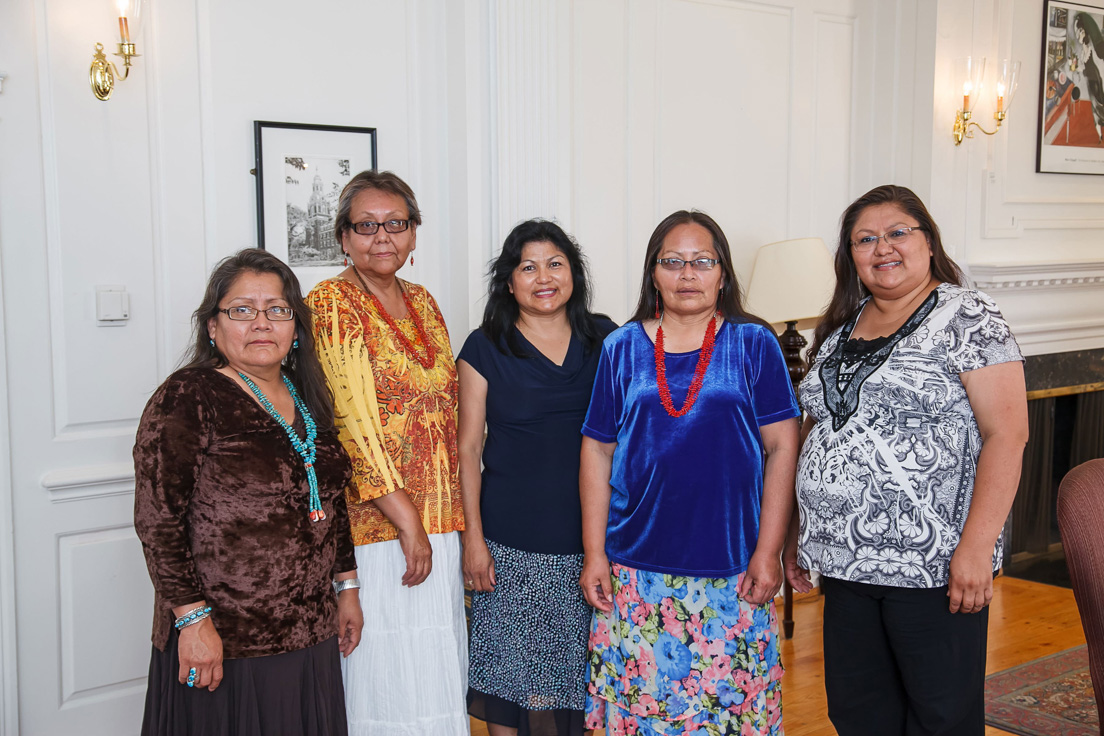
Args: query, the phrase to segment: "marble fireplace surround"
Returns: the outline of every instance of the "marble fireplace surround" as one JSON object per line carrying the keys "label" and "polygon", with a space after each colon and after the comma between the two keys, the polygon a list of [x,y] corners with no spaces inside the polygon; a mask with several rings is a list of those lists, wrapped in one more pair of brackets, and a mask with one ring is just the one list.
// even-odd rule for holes
{"label": "marble fireplace surround", "polygon": [[1029,400],[1101,390],[1104,390],[1104,348],[1099,349],[1027,356],[1025,363],[1025,375]]}

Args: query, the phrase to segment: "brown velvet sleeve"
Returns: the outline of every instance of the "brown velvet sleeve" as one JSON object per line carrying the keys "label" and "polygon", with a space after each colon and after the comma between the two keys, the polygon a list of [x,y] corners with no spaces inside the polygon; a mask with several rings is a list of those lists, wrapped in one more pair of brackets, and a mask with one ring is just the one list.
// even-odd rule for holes
{"label": "brown velvet sleeve", "polygon": [[357,569],[357,564],[355,558],[355,549],[352,538],[346,500],[346,494],[340,494],[333,502],[334,523],[334,530],[336,546],[336,556],[332,572],[332,576]]}
{"label": "brown velvet sleeve", "polygon": [[149,573],[159,599],[169,608],[204,599],[187,536],[186,515],[209,440],[205,405],[196,383],[172,376],[154,393],[147,405],[140,423],[133,452],[135,467],[135,529],[142,543]]}

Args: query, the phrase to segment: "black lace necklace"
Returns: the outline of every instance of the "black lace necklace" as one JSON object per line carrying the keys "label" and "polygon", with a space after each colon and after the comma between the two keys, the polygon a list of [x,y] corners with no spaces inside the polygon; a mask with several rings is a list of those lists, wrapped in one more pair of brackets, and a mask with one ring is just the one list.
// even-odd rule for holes
{"label": "black lace necklace", "polygon": [[934,289],[900,327],[882,343],[873,349],[858,355],[845,355],[845,346],[866,303],[862,304],[851,319],[842,329],[837,343],[833,351],[822,364],[819,370],[826,406],[833,418],[833,429],[838,432],[858,408],[860,390],[865,381],[886,361],[898,343],[917,329],[938,303],[938,289]]}

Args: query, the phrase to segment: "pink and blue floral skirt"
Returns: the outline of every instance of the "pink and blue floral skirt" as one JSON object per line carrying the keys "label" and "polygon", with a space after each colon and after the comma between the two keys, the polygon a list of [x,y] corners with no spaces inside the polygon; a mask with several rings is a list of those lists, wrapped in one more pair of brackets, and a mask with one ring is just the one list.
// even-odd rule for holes
{"label": "pink and blue floral skirt", "polygon": [[778,647],[778,628],[773,602],[756,607],[736,594],[744,574],[726,578],[693,578],[634,569],[612,564],[614,608],[610,613],[595,611],[591,626],[588,663],[587,729],[604,729],[608,736],[669,736],[692,733],[701,736],[782,736],[781,697],[782,668]]}

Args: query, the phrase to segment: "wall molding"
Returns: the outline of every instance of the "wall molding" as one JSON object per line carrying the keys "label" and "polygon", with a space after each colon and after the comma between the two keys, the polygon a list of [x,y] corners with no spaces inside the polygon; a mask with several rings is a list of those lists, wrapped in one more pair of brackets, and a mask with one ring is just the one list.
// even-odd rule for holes
{"label": "wall molding", "polygon": [[491,104],[495,130],[492,182],[496,214],[491,241],[492,255],[517,222],[535,216],[553,216],[562,222],[571,214],[559,209],[571,200],[564,190],[571,184],[562,180],[562,152],[557,143],[571,132],[563,129],[561,116],[565,106],[570,109],[570,98],[563,100],[561,79],[570,68],[562,69],[565,53],[560,17],[560,4],[554,0],[536,0],[526,3],[494,0],[491,18],[493,100]]}
{"label": "wall molding", "polygon": [[969,270],[977,288],[986,291],[1013,291],[1064,289],[1072,287],[1099,287],[1104,285],[1104,259],[1041,263],[984,263],[970,264]]}
{"label": "wall molding", "polygon": [[[17,624],[15,604],[14,531],[14,510],[12,490],[12,475],[9,408],[7,399],[8,383],[6,352],[6,325],[3,300],[0,300],[0,388],[0,450],[0,492],[0,736],[17,736],[19,720],[17,641]],[[0,283],[3,283],[3,266],[0,258]]]}
{"label": "wall molding", "polygon": [[[1021,238],[1027,230],[1104,230],[1104,217],[1099,216],[1104,199],[1099,197],[1042,197],[1008,196],[1005,191],[1005,178],[992,170],[986,170],[984,178],[984,191],[981,201],[984,238]],[[1072,205],[1085,214],[1081,216],[1069,216],[1069,209]],[[1064,215],[1054,214],[1054,206],[1062,206]]]}
{"label": "wall molding", "polygon": [[35,0],[35,47],[38,52],[38,96],[42,132],[41,143],[44,191],[46,243],[46,274],[47,278],[50,328],[48,338],[50,344],[52,397],[55,436],[62,434],[68,423],[69,408],[63,375],[66,364],[64,309],[63,257],[61,245],[61,201],[58,162],[56,115],[54,105],[52,69],[50,61],[47,0]]}
{"label": "wall molding", "polygon": [[1104,346],[1104,316],[1087,319],[1019,325],[1015,330],[1016,339],[1026,355],[1034,355],[1072,351],[1082,349],[1094,349]]}
{"label": "wall molding", "polygon": [[[152,585],[135,590],[128,581],[145,569],[140,543],[132,523],[102,525],[58,533],[55,538],[55,554],[58,567],[56,589],[60,653],[58,680],[59,710],[77,709],[95,703],[111,704],[125,698],[140,701],[148,683],[145,676],[148,643],[140,639],[121,641],[133,627],[140,626],[152,611],[152,607],[146,608],[145,600],[152,601]],[[90,636],[89,611],[100,610],[107,601],[122,606],[110,622],[96,622],[91,626],[107,635],[107,643]],[[117,573],[110,578],[94,585],[89,583],[88,572],[98,566],[109,566]],[[104,589],[103,585],[116,587],[114,596]],[[104,661],[107,651],[112,653],[115,661]],[[133,546],[139,553],[126,553]]]}
{"label": "wall molding", "polygon": [[[11,389],[7,357],[8,331],[3,299],[0,299],[0,736],[18,736],[20,720],[18,652],[19,624],[16,605],[15,541],[14,530],[15,509],[13,489],[16,478],[12,463],[12,425],[9,402]],[[42,74],[42,56],[25,53],[27,46],[12,42],[27,35],[26,22],[32,19],[35,27],[41,27],[43,11],[40,4],[29,5],[9,2],[0,5],[0,45],[13,51],[4,71],[10,73],[13,84],[5,94],[15,113],[22,105],[25,112],[28,108],[26,101],[36,93],[34,81],[36,74]],[[6,155],[6,148],[23,139],[21,145],[30,145],[20,135],[19,115],[4,115],[0,140],[0,154]],[[0,290],[5,282],[3,257],[0,257]],[[26,91],[21,94],[20,89],[25,83]]]}
{"label": "wall molding", "polygon": [[127,462],[84,466],[52,470],[43,475],[41,485],[49,492],[51,503],[61,503],[96,498],[133,494],[135,477],[132,463]]}

